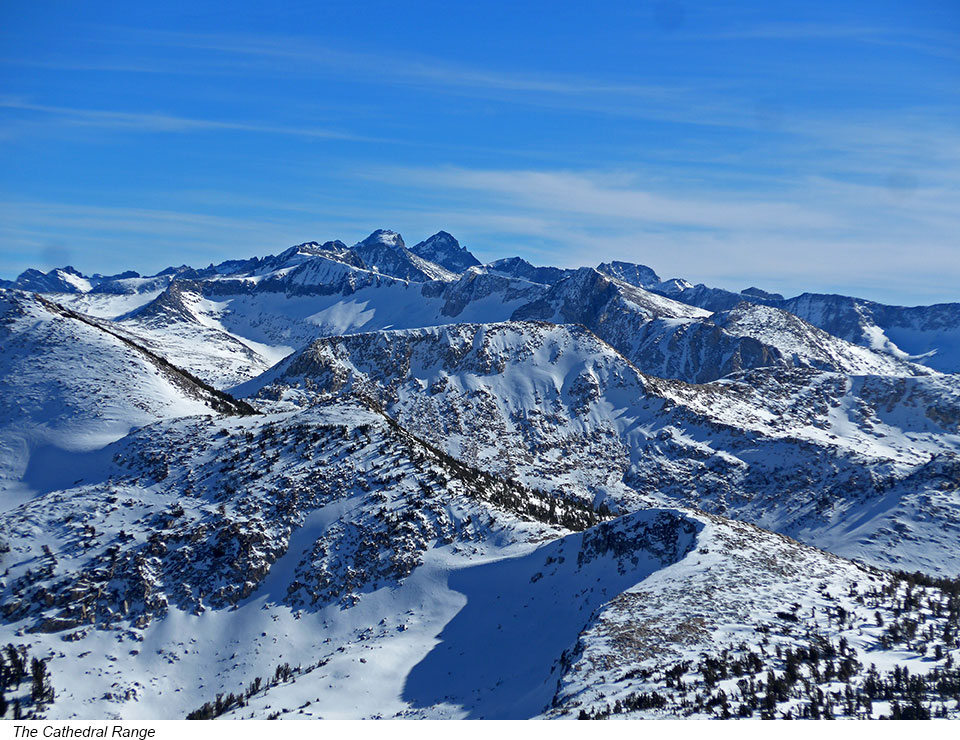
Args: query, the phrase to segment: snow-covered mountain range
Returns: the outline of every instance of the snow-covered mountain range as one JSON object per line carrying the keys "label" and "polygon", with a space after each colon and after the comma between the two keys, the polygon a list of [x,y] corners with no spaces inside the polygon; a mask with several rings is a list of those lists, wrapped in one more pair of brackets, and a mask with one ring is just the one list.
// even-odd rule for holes
{"label": "snow-covered mountain range", "polygon": [[[848,297],[806,294],[790,299],[753,287],[738,293],[661,277],[650,267],[616,261],[577,269],[535,266],[517,257],[483,265],[450,234],[442,231],[408,249],[399,233],[379,229],[357,244],[306,242],[274,255],[140,274],[82,275],[71,267],[26,273],[0,287],[0,643],[11,645],[0,665],[0,709],[11,717],[358,717],[483,718],[960,716],[960,304],[903,308]],[[35,658],[46,668],[37,690],[14,668]]]}

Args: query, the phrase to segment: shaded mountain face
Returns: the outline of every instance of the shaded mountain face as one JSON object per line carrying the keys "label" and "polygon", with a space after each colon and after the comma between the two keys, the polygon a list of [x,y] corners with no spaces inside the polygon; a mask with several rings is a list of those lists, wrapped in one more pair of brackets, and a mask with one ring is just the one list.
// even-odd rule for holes
{"label": "shaded mountain face", "polygon": [[596,324],[619,310],[631,313],[644,320],[659,318],[670,318],[681,319],[706,317],[707,313],[621,282],[615,281],[590,268],[581,268],[554,284],[541,299],[518,312],[516,317],[519,321],[528,318],[566,323]]}
{"label": "shaded mountain face", "polygon": [[366,267],[401,279],[421,282],[429,280],[452,278],[449,271],[422,258],[406,248],[402,238],[398,233],[385,230],[377,230],[368,237],[351,248],[352,252],[357,255]]}
{"label": "shaded mountain face", "polygon": [[662,377],[682,379],[691,382],[707,382],[749,367],[784,364],[777,350],[751,339],[732,336],[709,322],[706,312],[610,278],[591,268],[582,268],[571,276],[557,282],[541,298],[513,312],[513,320],[538,320],[564,324],[579,324],[588,328],[644,371]]}
{"label": "shaded mountain face", "polygon": [[745,301],[783,310],[840,339],[905,360],[911,360],[941,372],[960,372],[960,303],[911,307],[891,306],[847,296],[807,293],[788,299],[753,286],[738,293],[701,284],[695,285],[681,279],[663,281],[648,267],[629,263],[613,262],[600,264],[598,271],[633,285],[712,312],[722,312],[732,310]]}
{"label": "shaded mountain face", "polygon": [[471,267],[479,266],[480,262],[450,234],[444,231],[440,231],[427,239],[413,246],[411,250],[414,254],[428,261],[441,266],[453,273],[458,274],[463,272]]}
{"label": "shaded mountain face", "polygon": [[71,266],[67,266],[63,268],[55,268],[46,273],[33,269],[29,269],[23,272],[15,281],[5,283],[6,287],[22,290],[37,292],[59,292],[72,293],[89,291],[96,285],[97,281],[86,278]]}
{"label": "shaded mountain face", "polygon": [[588,268],[582,268],[573,275],[558,282],[535,301],[516,310],[511,318],[581,324],[592,331],[648,374],[703,384],[740,371],[761,367],[810,367],[852,374],[911,375],[929,373],[925,368],[839,340],[782,310],[740,302],[733,310],[712,314],[634,286]]}
{"label": "shaded mountain face", "polygon": [[643,265],[618,261],[602,263],[595,269],[601,273],[617,279],[634,286],[647,289],[655,288],[662,283],[661,279],[653,269]]}
{"label": "shaded mountain face", "polygon": [[487,268],[495,272],[536,283],[552,285],[560,280],[570,276],[575,271],[553,267],[536,267],[519,257],[514,257],[495,261],[488,264]]}
{"label": "shaded mountain face", "polygon": [[762,299],[770,301],[780,301],[784,300],[784,296],[781,294],[768,292],[756,287],[750,287],[741,291],[741,295],[750,297],[751,298]]}

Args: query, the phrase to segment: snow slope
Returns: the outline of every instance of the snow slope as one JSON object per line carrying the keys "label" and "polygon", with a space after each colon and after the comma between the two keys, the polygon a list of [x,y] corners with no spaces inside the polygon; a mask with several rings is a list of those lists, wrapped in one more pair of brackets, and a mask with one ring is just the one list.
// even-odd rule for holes
{"label": "snow slope", "polygon": [[71,470],[75,454],[99,449],[129,433],[131,429],[162,419],[191,414],[208,414],[221,405],[220,399],[185,375],[123,339],[60,309],[57,305],[22,292],[0,289],[0,438],[0,486],[5,509],[65,476],[82,472],[82,467]]}
{"label": "snow slope", "polygon": [[[217,387],[226,388],[248,380],[316,338],[372,329],[439,325],[459,321],[493,321],[507,319],[514,310],[542,294],[545,287],[472,268],[454,282],[419,284],[379,276],[358,268],[316,258],[291,272],[282,284],[258,282],[253,290],[234,280],[210,282],[176,280],[153,300],[115,318],[118,326],[159,353],[175,358],[178,363]],[[307,286],[328,285],[330,290],[306,290]],[[322,278],[316,271],[329,269]],[[85,307],[86,301],[70,303]]]}
{"label": "snow slope", "polygon": [[[531,717],[604,710],[604,681],[617,683],[606,695],[636,687],[617,680],[616,673],[651,665],[651,658],[695,655],[735,639],[758,651],[775,599],[807,609],[833,598],[856,611],[850,588],[890,583],[890,577],[749,526],[676,509],[651,509],[597,524],[599,516],[570,502],[471,471],[429,449],[374,411],[339,401],[301,411],[276,410],[261,417],[169,420],[145,428],[111,446],[112,460],[99,477],[46,495],[0,516],[6,538],[0,640],[15,640],[47,659],[58,698],[43,711],[48,718],[179,718],[228,692],[245,696],[225,711],[227,717]],[[910,659],[902,650],[885,650],[872,632],[856,643],[877,662]],[[674,612],[664,608],[680,581],[711,591],[684,594]],[[613,621],[639,637],[608,645]],[[600,676],[591,676],[599,649],[607,663]],[[644,632],[657,613],[661,632]],[[894,604],[875,606],[890,619]],[[939,664],[959,652],[949,645]]]}
{"label": "snow slope", "polygon": [[[853,591],[893,583],[893,578],[744,524],[677,509],[649,509],[610,521],[571,502],[472,471],[431,450],[376,412],[353,403],[333,402],[296,412],[278,407],[262,417],[169,420],[146,427],[110,447],[112,461],[99,478],[46,494],[0,517],[8,541],[0,614],[0,641],[16,640],[47,660],[58,698],[42,712],[49,718],[180,718],[221,696],[240,694],[222,713],[227,717],[322,717],[517,718],[605,711],[607,700],[657,676],[621,679],[620,674],[704,651],[737,640],[744,650],[762,651],[775,601],[798,604],[801,615],[832,600],[863,619]],[[866,632],[855,646],[877,662],[918,661],[915,650],[882,646],[878,633]],[[892,620],[895,606],[890,598],[868,607]],[[952,643],[928,671],[960,653]],[[681,581],[695,589],[668,606]],[[634,637],[611,643],[612,623]],[[824,612],[818,622],[825,631],[831,622]]]}

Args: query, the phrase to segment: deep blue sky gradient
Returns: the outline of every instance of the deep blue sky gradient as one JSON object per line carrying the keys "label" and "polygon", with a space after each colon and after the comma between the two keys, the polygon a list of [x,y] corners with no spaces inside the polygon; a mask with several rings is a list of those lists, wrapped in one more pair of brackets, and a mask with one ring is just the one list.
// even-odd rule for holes
{"label": "deep blue sky gradient", "polygon": [[10,278],[26,268],[73,264],[84,272],[155,271],[171,264],[203,265],[229,258],[275,253],[296,242],[339,238],[351,244],[377,227],[398,229],[410,244],[442,228],[453,233],[483,261],[518,254],[534,262],[572,266],[619,258],[649,264],[662,275],[738,289],[754,284],[791,295],[806,290],[850,293],[898,304],[960,300],[960,6],[947,1],[811,3],[807,2],[453,3],[253,3],[78,3],[8,0],[0,5],[0,276]]}

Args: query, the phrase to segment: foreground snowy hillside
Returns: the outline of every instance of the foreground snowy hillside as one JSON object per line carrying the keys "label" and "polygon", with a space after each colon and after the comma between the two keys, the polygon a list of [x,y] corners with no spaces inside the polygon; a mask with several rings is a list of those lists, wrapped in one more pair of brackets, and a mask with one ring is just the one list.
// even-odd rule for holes
{"label": "foreground snowy hillside", "polygon": [[[3,587],[3,638],[47,660],[57,698],[41,710],[47,717],[267,716],[334,717],[523,717],[630,711],[636,692],[664,694],[674,683],[662,673],[692,655],[736,656],[750,663],[737,674],[755,683],[790,668],[772,649],[808,645],[807,623],[847,647],[857,664],[814,678],[833,711],[840,714],[846,684],[863,692],[869,663],[955,677],[957,611],[938,587],[916,592],[906,611],[892,595],[896,579],[746,525],[675,509],[649,509],[601,523],[608,514],[478,473],[432,451],[375,412],[353,404],[334,403],[309,410],[221,420],[197,418],[157,423],[110,447],[110,461],[82,485],[46,494],[2,517],[4,532],[24,533],[10,541]],[[922,611],[937,636],[917,650],[918,637],[892,639],[876,622],[901,623],[913,609]],[[722,687],[705,666],[690,664],[680,674],[692,693],[700,682]],[[688,591],[674,608],[670,589],[680,582],[709,590],[709,600]],[[690,713],[678,702],[641,709],[664,717]],[[923,689],[921,706],[940,711],[938,689]],[[798,712],[811,701],[787,697],[775,710]],[[699,714],[722,715],[724,704],[696,707]],[[906,705],[913,693],[900,687],[891,695]],[[890,705],[877,702],[870,712],[890,714]]]}
{"label": "foreground snowy hillside", "polygon": [[27,272],[0,290],[0,716],[66,718],[257,718],[960,717],[960,374],[960,313],[955,304],[905,309],[837,296],[782,297],[754,287],[738,293],[660,278],[650,267],[620,261],[577,269],[533,265],[515,257],[484,265],[445,231],[408,247],[396,231],[378,230],[359,242],[305,242],[270,256],[234,259],[205,267],[174,266],[156,275],[83,275],[72,268]]}

